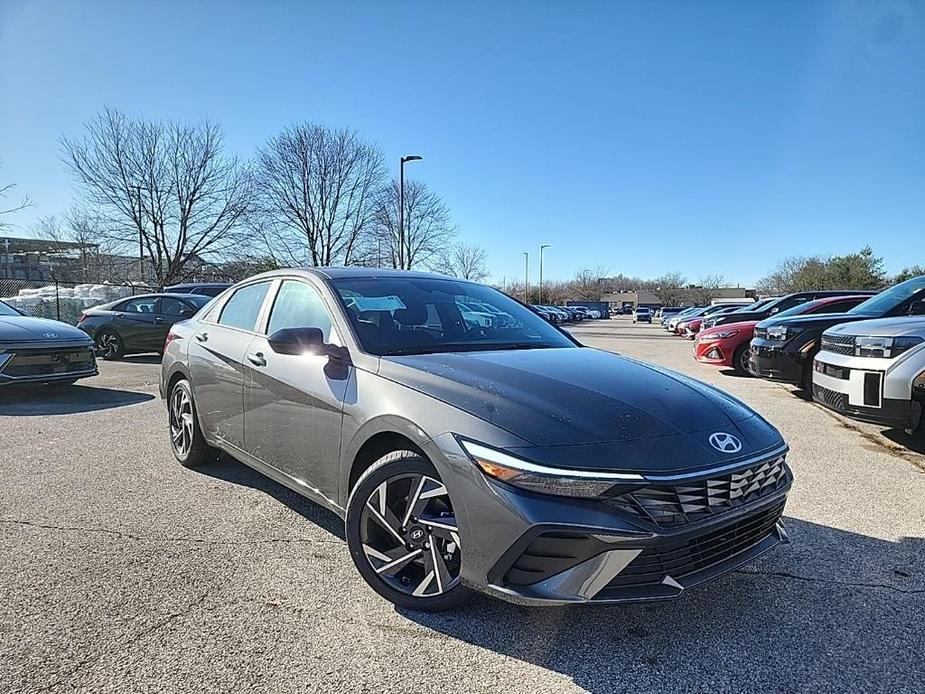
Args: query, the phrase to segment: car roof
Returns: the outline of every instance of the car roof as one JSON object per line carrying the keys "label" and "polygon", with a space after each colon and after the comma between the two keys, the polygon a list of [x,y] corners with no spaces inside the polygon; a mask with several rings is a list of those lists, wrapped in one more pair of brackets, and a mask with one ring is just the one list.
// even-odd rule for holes
{"label": "car roof", "polygon": [[417,278],[448,279],[461,282],[472,282],[467,280],[434,273],[386,268],[352,267],[298,267],[294,268],[274,270],[264,273],[259,277],[270,277],[297,274],[302,274],[329,279],[353,278],[362,279],[393,278]]}

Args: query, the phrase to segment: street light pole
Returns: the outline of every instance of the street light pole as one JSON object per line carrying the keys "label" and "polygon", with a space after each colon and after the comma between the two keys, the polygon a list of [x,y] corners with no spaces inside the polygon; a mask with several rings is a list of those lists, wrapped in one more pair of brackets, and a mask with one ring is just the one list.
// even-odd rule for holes
{"label": "street light pole", "polygon": [[540,246],[539,257],[539,302],[542,303],[543,297],[542,291],[543,289],[543,255],[544,249],[551,247],[549,244],[544,244]]}
{"label": "street light pole", "polygon": [[[404,269],[405,259],[405,238],[404,215],[404,166],[406,162],[421,160],[423,158],[418,155],[405,155],[400,158],[400,179],[399,202],[399,212],[398,216],[399,228],[398,251],[399,269]],[[410,246],[408,255],[410,256]]]}
{"label": "street light pole", "polygon": [[529,281],[528,283],[529,271],[529,255],[528,251],[523,253],[525,260],[525,274],[524,297],[524,303],[529,303],[528,296],[528,289]]}

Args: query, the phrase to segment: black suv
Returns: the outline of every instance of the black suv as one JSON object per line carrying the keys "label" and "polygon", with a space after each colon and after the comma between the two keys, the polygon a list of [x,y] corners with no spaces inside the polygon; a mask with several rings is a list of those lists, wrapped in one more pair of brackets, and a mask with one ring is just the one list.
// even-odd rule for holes
{"label": "black suv", "polygon": [[813,360],[820,348],[820,342],[823,331],[835,325],[876,318],[910,315],[925,315],[925,275],[898,284],[877,294],[845,313],[825,313],[801,315],[788,318],[768,319],[758,323],[750,347],[749,370],[753,376],[798,384],[806,390],[811,390]]}
{"label": "black suv", "polygon": [[872,294],[876,292],[852,290],[817,290],[793,293],[778,297],[761,301],[751,306],[747,306],[740,310],[725,314],[714,316],[704,320],[700,330],[731,323],[746,321],[761,321],[805,302],[832,296]]}

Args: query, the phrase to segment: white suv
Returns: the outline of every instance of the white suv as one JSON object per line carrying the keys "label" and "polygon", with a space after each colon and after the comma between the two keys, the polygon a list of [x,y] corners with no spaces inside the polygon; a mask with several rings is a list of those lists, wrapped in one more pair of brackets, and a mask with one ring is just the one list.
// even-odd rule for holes
{"label": "white suv", "polygon": [[852,417],[912,431],[923,424],[922,409],[925,402],[925,317],[899,317],[869,320],[837,325],[825,331],[821,339],[821,350],[814,361],[813,394],[815,400],[828,408]]}

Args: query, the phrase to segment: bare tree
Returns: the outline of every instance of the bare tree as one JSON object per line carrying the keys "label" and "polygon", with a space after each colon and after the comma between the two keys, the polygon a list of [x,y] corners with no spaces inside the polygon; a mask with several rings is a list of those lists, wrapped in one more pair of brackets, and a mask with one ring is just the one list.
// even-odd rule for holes
{"label": "bare tree", "polygon": [[[588,301],[600,301],[604,290],[604,286],[608,273],[608,269],[601,265],[592,268],[588,267],[579,269],[574,278],[569,284],[568,291],[570,298]],[[544,294],[547,287],[544,282]]]}
{"label": "bare tree", "polygon": [[457,243],[438,255],[438,260],[431,266],[433,270],[445,274],[477,282],[483,282],[489,275],[487,264],[487,252],[483,247],[473,244]]}
{"label": "bare tree", "polygon": [[675,306],[680,304],[687,296],[684,286],[686,282],[686,278],[680,272],[670,272],[652,281],[652,286],[651,290],[663,305],[670,306]]}
{"label": "bare tree", "polygon": [[355,264],[364,250],[362,246],[370,230],[376,196],[383,183],[385,168],[381,150],[362,140],[355,131],[329,129],[322,125],[306,123],[287,128],[258,151],[254,177],[258,214],[263,216],[261,232],[270,253],[284,262],[320,266]]}
{"label": "bare tree", "polygon": [[11,183],[7,184],[0,184],[0,231],[8,229],[13,225],[9,222],[4,220],[5,216],[13,214],[32,206],[32,201],[28,195],[23,196],[18,202],[3,202],[13,191],[16,187],[16,184]]}
{"label": "bare tree", "polygon": [[119,282],[131,279],[125,276],[125,264],[118,261],[116,254],[118,244],[114,243],[102,230],[103,222],[91,209],[75,204],[60,218],[54,215],[41,217],[33,228],[35,235],[40,238],[46,239],[56,244],[66,243],[74,246],[67,250],[57,249],[58,254],[68,256],[69,260],[60,257],[56,270],[56,279],[71,281],[96,282],[105,280]]}
{"label": "bare tree", "polygon": [[697,284],[688,288],[688,298],[698,305],[704,305],[709,303],[717,294],[717,290],[726,284],[725,278],[720,275],[709,275],[700,278]]}
{"label": "bare tree", "polygon": [[370,240],[375,247],[369,251],[384,259],[384,263],[394,268],[409,269],[418,266],[431,267],[439,263],[440,255],[454,240],[457,230],[452,226],[449,210],[441,197],[429,189],[425,183],[418,181],[406,181],[404,196],[405,254],[399,254],[398,212],[399,204],[399,182],[393,181],[379,192],[374,213],[374,237]]}
{"label": "bare tree", "polygon": [[250,194],[249,175],[236,158],[225,156],[221,127],[209,122],[195,125],[134,120],[115,110],[105,110],[87,125],[83,139],[62,138],[62,146],[68,167],[80,188],[84,202],[98,210],[101,223],[100,231],[110,241],[126,252],[136,249],[150,271],[158,285],[180,281],[195,273],[198,263],[209,257],[220,257],[239,242],[242,222],[248,209]]}

